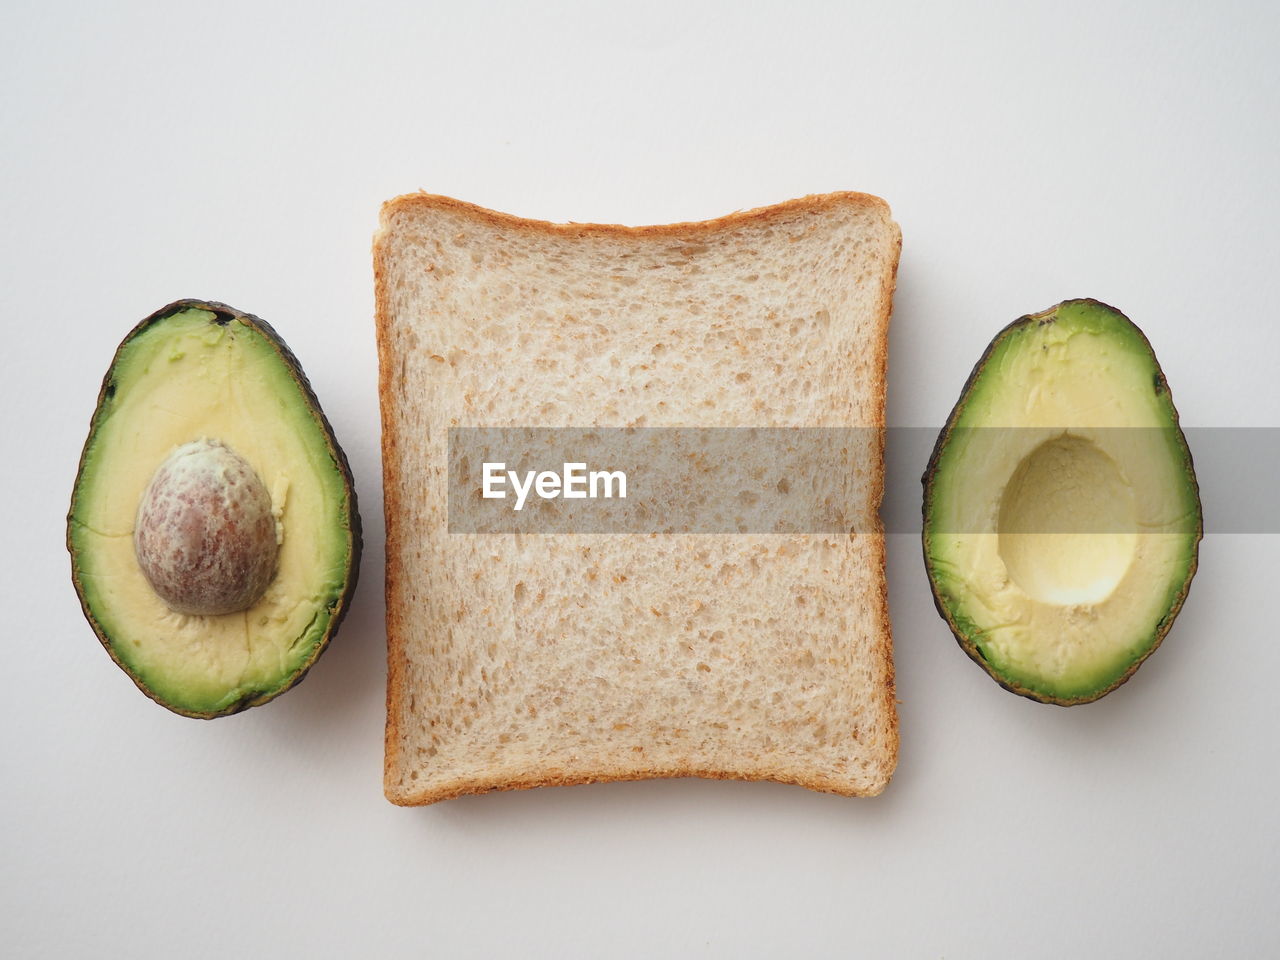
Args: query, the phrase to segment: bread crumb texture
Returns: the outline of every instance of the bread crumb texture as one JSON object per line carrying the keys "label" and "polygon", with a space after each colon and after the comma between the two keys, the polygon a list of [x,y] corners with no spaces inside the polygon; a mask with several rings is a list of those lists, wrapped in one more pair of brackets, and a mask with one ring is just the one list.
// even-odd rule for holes
{"label": "bread crumb texture", "polygon": [[901,240],[883,200],[848,192],[814,197],[706,222],[642,228],[550,224],[513,218],[442,197],[409,194],[385,204],[375,246],[387,526],[388,694],[385,789],[393,803],[418,804],[491,789],[669,776],[779,780],[852,796],[880,793],[895,767],[898,739],[881,527],[874,518],[883,489],[881,456],[856,479],[869,533],[854,535],[468,535],[447,533],[447,430],[453,426],[883,427],[887,324]]}

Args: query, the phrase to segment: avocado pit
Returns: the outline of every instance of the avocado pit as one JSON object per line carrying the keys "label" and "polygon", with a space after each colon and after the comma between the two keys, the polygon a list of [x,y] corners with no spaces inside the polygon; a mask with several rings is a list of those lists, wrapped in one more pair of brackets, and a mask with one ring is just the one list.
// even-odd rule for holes
{"label": "avocado pit", "polygon": [[144,575],[158,596],[174,611],[190,615],[213,616],[243,611],[259,601],[275,574],[279,544],[270,495],[261,478],[241,456],[221,441],[205,438],[175,448],[155,472],[140,501],[134,531],[135,554]]}

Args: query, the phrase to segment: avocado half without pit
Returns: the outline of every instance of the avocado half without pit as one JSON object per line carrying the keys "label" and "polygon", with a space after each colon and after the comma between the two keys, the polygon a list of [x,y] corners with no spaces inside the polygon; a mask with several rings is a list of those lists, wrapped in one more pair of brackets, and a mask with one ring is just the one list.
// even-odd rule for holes
{"label": "avocado half without pit", "polygon": [[924,477],[924,556],[937,607],[966,653],[1006,689],[1042,702],[1070,705],[1096,700],[1127,680],[1164,639],[1182,605],[1196,568],[1203,521],[1192,459],[1165,379],[1147,337],[1119,311],[1095,300],[1073,300],[1017,320],[998,333],[976,365],[938,440]]}
{"label": "avocado half without pit", "polygon": [[219,303],[183,299],[144,319],[122,342],[104,379],[74,487],[67,528],[73,579],[86,617],[109,654],[147,696],[176,713],[201,719],[224,716],[268,701],[297,683],[324,650],[347,610],[356,583],[361,545],[360,523],[349,465],[294,355],[267,322]]}

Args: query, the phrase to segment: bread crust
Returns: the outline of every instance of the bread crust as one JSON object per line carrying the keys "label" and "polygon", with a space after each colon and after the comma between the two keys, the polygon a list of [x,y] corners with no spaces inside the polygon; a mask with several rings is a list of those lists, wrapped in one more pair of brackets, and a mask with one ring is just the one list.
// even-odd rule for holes
{"label": "bread crust", "polygon": [[469,794],[538,787],[633,780],[689,777],[780,782],[844,796],[874,796],[880,794],[896,767],[899,743],[892,633],[887,594],[885,540],[882,520],[876,515],[873,545],[878,614],[883,641],[879,646],[885,678],[881,692],[888,760],[885,778],[875,789],[860,791],[845,781],[815,773],[803,776],[766,768],[740,769],[670,766],[602,767],[598,772],[461,778],[436,786],[403,791],[393,777],[399,763],[400,728],[407,667],[403,641],[406,631],[405,603],[391,546],[400,542],[405,508],[401,501],[402,480],[397,445],[399,432],[391,389],[395,358],[391,340],[388,251],[385,240],[398,213],[417,210],[445,210],[479,222],[529,234],[567,238],[604,237],[641,243],[672,238],[703,238],[743,226],[764,224],[800,214],[820,214],[843,206],[878,210],[892,229],[894,247],[889,269],[882,279],[876,314],[877,336],[865,345],[872,357],[874,424],[878,432],[878,450],[872,501],[878,510],[884,492],[884,451],[888,332],[901,248],[901,232],[885,199],[856,191],[815,194],[772,205],[735,212],[709,220],[638,226],[589,223],[559,223],[518,217],[445,196],[416,191],[384,202],[373,246],[376,342],[378,351],[386,541],[387,681],[384,775],[386,799],[399,806],[418,806]]}
{"label": "bread crust", "polygon": [[[564,237],[612,237],[638,239],[682,237],[692,234],[705,235],[741,226],[762,223],[782,218],[796,212],[819,213],[841,206],[858,206],[875,209],[890,217],[890,208],[886,201],[875,195],[846,191],[810,195],[772,205],[735,212],[710,220],[677,222],[667,224],[632,226],[617,224],[554,222],[523,218],[445,196],[420,192],[401,195],[385,202],[381,209],[381,226],[384,231],[396,213],[414,208],[444,210],[464,215],[478,222],[535,233]],[[378,266],[375,254],[375,279]]]}

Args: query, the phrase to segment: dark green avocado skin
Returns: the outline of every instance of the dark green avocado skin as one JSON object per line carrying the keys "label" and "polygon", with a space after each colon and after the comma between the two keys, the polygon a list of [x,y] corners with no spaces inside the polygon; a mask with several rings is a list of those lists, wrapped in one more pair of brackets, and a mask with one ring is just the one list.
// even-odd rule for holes
{"label": "dark green avocado skin", "polygon": [[[77,468],[77,479],[67,517],[67,548],[71,557],[72,579],[83,613],[98,639],[112,659],[147,697],[174,713],[196,719],[213,719],[234,714],[269,701],[300,683],[325,650],[347,614],[358,583],[363,537],[354,481],[348,460],[297,358],[283,339],[267,321],[220,302],[195,299],[181,299],[164,306],[138,323],[121,342],[103,379],[86,441]],[[348,508],[346,520],[350,557],[345,583],[333,606],[328,629],[312,655],[277,688],[247,696],[215,712],[196,712],[168,702],[155,694],[117,655],[111,639],[94,616],[81,580],[72,539],[72,525],[76,512],[80,484],[91,442],[109,399],[113,396],[117,388],[114,376],[121,353],[135,337],[172,316],[193,309],[215,313],[214,323],[222,325],[238,321],[261,332],[300,389],[312,416],[321,429],[329,452],[343,480]]]}
{"label": "dark green avocado skin", "polygon": [[1198,567],[1198,545],[1203,536],[1203,509],[1190,450],[1183,441],[1185,481],[1194,498],[1196,506],[1195,545],[1186,575],[1171,606],[1160,622],[1149,646],[1122,674],[1103,687],[1078,697],[1059,697],[1044,691],[1032,689],[1004,675],[988,661],[965,627],[959,623],[944,601],[931,564],[928,546],[929,525],[935,494],[934,479],[950,438],[965,408],[965,404],[993,354],[1009,336],[1030,325],[1054,323],[1062,307],[1082,305],[1098,308],[1113,314],[1140,338],[1156,371],[1152,386],[1155,393],[1162,396],[1171,425],[1180,432],[1179,417],[1154,350],[1144,332],[1118,309],[1094,298],[1077,298],[1064,301],[1043,311],[1022,316],[1006,325],[994,336],[973,367],[962,388],[959,397],[937,439],[922,478],[922,547],[935,608],[950,629],[962,650],[1005,690],[1037,702],[1067,707],[1094,702],[1127,682],[1144,662],[1161,644],[1183,606]]}

